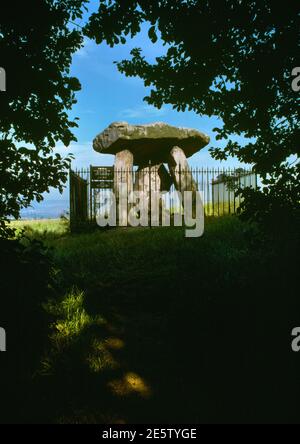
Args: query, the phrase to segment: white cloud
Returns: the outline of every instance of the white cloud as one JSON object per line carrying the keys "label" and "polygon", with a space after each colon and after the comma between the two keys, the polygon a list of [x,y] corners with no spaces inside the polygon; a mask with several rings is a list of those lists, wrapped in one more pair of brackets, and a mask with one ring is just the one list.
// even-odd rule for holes
{"label": "white cloud", "polygon": [[119,113],[119,117],[127,119],[125,118],[131,119],[149,117],[157,117],[165,115],[167,111],[164,107],[160,109],[153,107],[155,106],[147,105],[141,105],[143,106],[138,106],[133,108],[129,108],[125,109]]}
{"label": "white cloud", "polygon": [[109,166],[113,165],[114,161],[114,156],[106,154],[101,154],[94,151],[92,142],[86,142],[82,143],[72,143],[68,148],[62,145],[58,145],[54,151],[65,157],[66,156],[71,153],[74,155],[74,159],[72,162],[72,169],[81,168],[87,168],[91,165],[102,166]]}
{"label": "white cloud", "polygon": [[82,114],[91,115],[96,114],[96,111],[91,109],[84,109],[80,110],[81,115]]}
{"label": "white cloud", "polygon": [[93,41],[85,37],[83,42],[83,46],[77,51],[75,52],[74,56],[81,58],[86,58],[90,56],[93,48],[95,44],[94,43]]}

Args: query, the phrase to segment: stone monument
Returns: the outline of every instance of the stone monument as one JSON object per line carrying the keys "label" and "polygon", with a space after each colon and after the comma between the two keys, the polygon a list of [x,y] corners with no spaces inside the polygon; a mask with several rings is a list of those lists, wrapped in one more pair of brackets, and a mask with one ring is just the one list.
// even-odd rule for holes
{"label": "stone monument", "polygon": [[[194,129],[176,127],[160,122],[144,125],[131,125],[126,122],[114,122],[94,139],[93,146],[94,150],[103,154],[115,154],[114,192],[118,202],[119,189],[123,188],[128,194],[132,191],[144,192],[148,196],[153,192],[160,192],[169,191],[173,183],[177,191],[197,191],[197,186],[188,163],[188,158],[203,148],[209,143],[210,139],[207,135]],[[137,171],[133,174],[133,166],[137,166]]]}
{"label": "stone monument", "polygon": [[[148,182],[153,190],[160,191],[168,190],[174,181],[177,191],[193,190],[196,185],[191,174],[187,159],[207,145],[210,140],[208,136],[198,130],[171,126],[161,122],[144,125],[131,125],[126,122],[114,122],[94,139],[93,146],[94,150],[103,154],[115,154],[115,187],[121,182],[127,182],[129,189],[139,190]],[[139,180],[137,184],[131,184],[128,175],[132,170],[134,166],[138,166]],[[164,165],[168,163],[169,173]],[[182,170],[182,177],[177,173]],[[148,177],[151,170],[151,179]]]}

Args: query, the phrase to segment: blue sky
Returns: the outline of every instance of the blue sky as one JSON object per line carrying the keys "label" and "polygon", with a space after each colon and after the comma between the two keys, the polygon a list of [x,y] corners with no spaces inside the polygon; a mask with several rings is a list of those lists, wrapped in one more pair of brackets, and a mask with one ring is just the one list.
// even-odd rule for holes
{"label": "blue sky", "polygon": [[[69,116],[79,118],[79,127],[74,131],[78,141],[67,148],[61,145],[57,146],[56,151],[64,155],[70,152],[76,157],[73,163],[74,168],[88,167],[90,165],[112,165],[114,161],[114,156],[100,154],[93,151],[92,144],[94,137],[114,121],[126,121],[133,124],[142,124],[160,121],[174,125],[195,128],[207,133],[211,138],[211,144],[216,146],[213,128],[220,125],[217,118],[201,117],[193,112],[177,112],[167,105],[160,110],[148,105],[142,99],[150,92],[139,78],[128,78],[119,72],[114,62],[130,57],[130,51],[135,47],[141,47],[148,61],[155,61],[156,57],[163,54],[166,50],[161,41],[153,45],[148,37],[148,27],[145,23],[140,34],[123,45],[112,48],[105,44],[97,45],[89,39],[85,39],[83,47],[74,55],[71,73],[81,81],[82,89],[77,95],[77,102]],[[61,213],[64,207],[67,211],[68,189],[61,197],[56,190],[51,190],[50,194],[46,194],[44,202],[40,204],[33,204],[33,208],[22,212],[23,217],[39,217],[44,214],[50,205],[52,209],[51,216],[55,217]],[[211,158],[207,147],[189,159],[192,166],[205,167],[237,167],[242,165],[233,159],[220,163]],[[57,211],[55,211],[55,202],[57,202]],[[218,142],[218,146],[222,146],[222,142]]]}
{"label": "blue sky", "polygon": [[[156,44],[152,44],[148,38],[147,26],[144,26],[141,33],[125,45],[121,45],[111,48],[105,44],[97,45],[86,38],[84,47],[73,56],[72,74],[81,80],[82,91],[77,95],[78,103],[74,106],[71,116],[80,118],[79,127],[75,132],[79,143],[71,145],[71,150],[76,156],[74,166],[82,167],[90,164],[109,165],[113,164],[113,157],[93,152],[92,141],[97,134],[102,131],[111,123],[115,121],[126,121],[133,124],[141,124],[162,121],[174,125],[196,128],[210,135],[213,144],[215,140],[213,129],[221,123],[215,118],[201,117],[193,112],[177,112],[168,105],[159,110],[147,104],[143,99],[148,93],[150,89],[145,87],[142,80],[138,78],[128,78],[119,72],[114,62],[130,57],[130,50],[135,47],[141,47],[148,61],[154,61],[156,57],[164,53],[166,49],[159,40]],[[225,162],[221,164],[210,158],[208,147],[191,158],[191,164],[196,166],[226,166]],[[231,166],[240,164],[231,159],[227,164]],[[60,146],[60,152],[65,152]]]}

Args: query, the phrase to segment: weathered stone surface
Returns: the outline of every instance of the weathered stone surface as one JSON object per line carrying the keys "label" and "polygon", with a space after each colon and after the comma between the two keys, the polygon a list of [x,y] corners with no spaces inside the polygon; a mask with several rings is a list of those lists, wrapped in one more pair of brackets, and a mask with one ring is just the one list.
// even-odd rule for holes
{"label": "weathered stone surface", "polygon": [[127,150],[123,150],[116,154],[114,167],[115,171],[114,178],[114,191],[116,199],[117,207],[117,221],[120,226],[127,226],[128,220],[128,206],[123,204],[120,205],[120,200],[124,198],[127,203],[127,197],[133,190],[133,156],[131,152]]}
{"label": "weathered stone surface", "polygon": [[163,164],[159,164],[141,168],[143,167],[139,168],[135,175],[134,191],[143,191],[149,193],[151,184],[151,191],[158,191],[156,192],[165,191],[169,191],[173,182],[172,178]]}
{"label": "weathered stone surface", "polygon": [[197,185],[194,179],[185,154],[183,150],[178,147],[174,147],[171,151],[169,155],[169,159],[168,164],[171,175],[175,184],[176,189],[181,192],[188,191],[197,191]]}
{"label": "weathered stone surface", "polygon": [[185,153],[186,157],[190,157],[208,144],[210,140],[208,136],[198,130],[171,126],[161,122],[145,125],[131,125],[126,122],[115,122],[95,138],[93,145],[94,150],[101,153],[114,154],[124,150],[129,150],[134,155],[134,164],[144,166],[148,165],[150,159],[153,164],[163,163],[168,161],[169,153],[173,147],[179,145]]}
{"label": "weathered stone surface", "polygon": [[125,169],[132,168],[133,166],[133,157],[132,153],[128,150],[121,150],[123,151],[119,151],[116,155],[115,162],[115,169]]}
{"label": "weathered stone surface", "polygon": [[165,192],[169,191],[173,182],[172,178],[163,163],[157,165],[153,165],[146,167],[140,167],[135,174],[134,191],[138,191],[142,200],[148,209],[148,222],[151,218],[151,224],[155,226],[159,226],[159,222],[162,216],[162,212],[164,207],[164,204],[158,193],[165,191]]}

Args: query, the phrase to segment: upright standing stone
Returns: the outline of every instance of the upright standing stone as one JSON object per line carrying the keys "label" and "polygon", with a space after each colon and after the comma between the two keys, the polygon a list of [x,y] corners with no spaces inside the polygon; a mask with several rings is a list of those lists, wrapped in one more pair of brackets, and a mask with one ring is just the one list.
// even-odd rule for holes
{"label": "upright standing stone", "polygon": [[167,170],[163,164],[158,164],[156,165],[150,165],[146,167],[140,167],[136,173],[134,188],[135,191],[144,191],[149,193],[150,190],[159,192],[162,191],[169,191],[173,182],[171,177]]}
{"label": "upright standing stone", "polygon": [[133,191],[133,154],[128,150],[123,150],[116,154],[114,169],[114,191],[116,199],[117,209],[117,220],[120,226],[127,226],[128,214],[128,198],[129,194]]}
{"label": "upright standing stone", "polygon": [[163,207],[163,203],[158,194],[164,191],[168,192],[170,189],[173,182],[171,177],[167,170],[163,164],[151,165],[147,167],[140,167],[136,173],[135,177],[134,190],[139,192],[144,204],[148,208],[149,218],[151,217],[151,224],[158,225],[161,215]]}
{"label": "upright standing stone", "polygon": [[176,189],[182,193],[185,191],[198,191],[197,185],[194,179],[185,154],[183,150],[178,147],[174,147],[170,153],[169,160],[168,164],[171,175],[175,184]]}
{"label": "upright standing stone", "polygon": [[170,151],[169,162],[169,166],[170,172],[175,184],[176,190],[180,192],[182,199],[182,204],[184,207],[184,201],[185,195],[183,194],[187,191],[192,192],[192,216],[195,217],[196,213],[197,197],[199,197],[198,186],[194,179],[185,154],[183,150],[179,147],[175,147]]}

